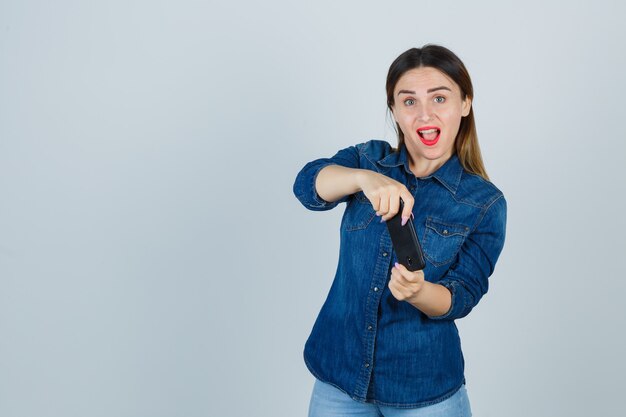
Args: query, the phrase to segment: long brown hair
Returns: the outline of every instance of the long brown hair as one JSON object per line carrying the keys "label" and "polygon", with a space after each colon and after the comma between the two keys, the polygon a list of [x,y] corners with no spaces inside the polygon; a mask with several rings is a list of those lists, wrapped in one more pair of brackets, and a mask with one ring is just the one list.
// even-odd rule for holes
{"label": "long brown hair", "polygon": [[[473,100],[473,88],[470,76],[462,61],[451,51],[440,45],[428,44],[420,48],[413,48],[406,51],[396,58],[390,66],[386,81],[387,103],[390,112],[394,103],[394,90],[397,83],[404,73],[412,69],[423,67],[431,67],[437,69],[445,74],[459,86],[464,100],[468,97]],[[489,181],[489,179],[484,166],[478,141],[472,105],[468,115],[462,118],[457,136],[455,140],[455,150],[461,164],[466,171],[479,175]],[[404,134],[396,122],[396,129],[398,136],[398,148],[404,145]]]}

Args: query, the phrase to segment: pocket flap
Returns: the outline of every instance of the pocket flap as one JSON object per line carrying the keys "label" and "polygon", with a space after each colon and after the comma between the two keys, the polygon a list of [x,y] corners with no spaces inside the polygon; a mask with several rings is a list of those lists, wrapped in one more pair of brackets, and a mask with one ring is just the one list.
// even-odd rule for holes
{"label": "pocket flap", "polygon": [[427,218],[426,223],[426,227],[437,233],[439,235],[444,238],[454,236],[467,236],[469,233],[469,227],[464,225],[456,224],[452,224],[439,221],[431,218]]}

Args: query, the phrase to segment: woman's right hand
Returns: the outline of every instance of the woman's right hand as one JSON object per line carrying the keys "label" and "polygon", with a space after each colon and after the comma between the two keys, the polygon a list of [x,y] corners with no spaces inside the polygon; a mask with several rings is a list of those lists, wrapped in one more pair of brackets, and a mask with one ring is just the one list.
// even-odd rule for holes
{"label": "woman's right hand", "polygon": [[404,207],[401,215],[403,226],[407,222],[412,213],[412,209],[414,204],[414,198],[407,188],[401,183],[384,175],[368,170],[358,170],[357,177],[357,184],[371,203],[378,216],[382,216],[380,221],[387,221],[398,213],[400,205],[399,199],[401,198],[404,202]]}

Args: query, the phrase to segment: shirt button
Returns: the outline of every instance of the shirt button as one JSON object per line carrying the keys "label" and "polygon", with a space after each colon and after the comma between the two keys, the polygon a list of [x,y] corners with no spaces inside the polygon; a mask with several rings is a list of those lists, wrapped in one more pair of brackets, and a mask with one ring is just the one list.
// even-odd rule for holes
{"label": "shirt button", "polygon": [[446,229],[447,230],[443,230],[443,234],[446,235],[448,234],[448,230]]}
{"label": "shirt button", "polygon": [[369,368],[370,364],[369,363],[365,363],[365,367],[368,368]]}
{"label": "shirt button", "polygon": [[378,287],[374,287],[373,291],[374,289],[374,292],[378,292],[379,290],[379,288]]}
{"label": "shirt button", "polygon": [[372,330],[373,328],[370,324],[367,328],[368,330]]}
{"label": "shirt button", "polygon": [[383,252],[382,255],[383,257],[387,257],[388,255],[388,253],[387,252]]}

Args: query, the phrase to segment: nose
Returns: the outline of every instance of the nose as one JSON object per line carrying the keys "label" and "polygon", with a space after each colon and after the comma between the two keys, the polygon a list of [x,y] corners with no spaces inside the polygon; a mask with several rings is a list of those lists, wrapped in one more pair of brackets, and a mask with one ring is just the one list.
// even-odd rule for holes
{"label": "nose", "polygon": [[430,104],[429,103],[425,103],[418,107],[417,114],[418,120],[425,122],[427,122],[433,119],[432,108]]}

